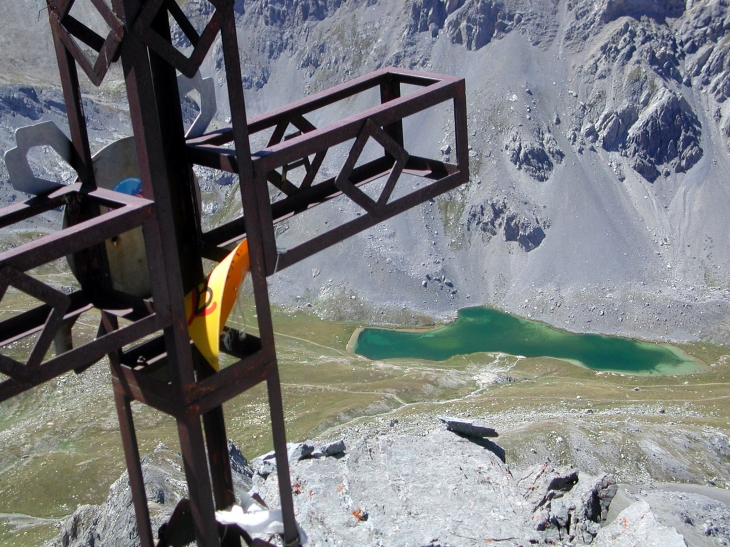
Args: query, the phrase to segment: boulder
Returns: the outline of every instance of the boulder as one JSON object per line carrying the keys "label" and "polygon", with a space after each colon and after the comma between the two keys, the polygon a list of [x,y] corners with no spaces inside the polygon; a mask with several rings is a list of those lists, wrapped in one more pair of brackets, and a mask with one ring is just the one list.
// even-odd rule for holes
{"label": "boulder", "polygon": [[340,440],[322,442],[318,443],[311,455],[312,458],[316,458],[339,455],[344,453],[346,448],[345,443],[343,439],[338,439]]}
{"label": "boulder", "polygon": [[488,426],[482,422],[475,420],[471,420],[452,417],[440,416],[438,417],[446,426],[448,430],[468,436],[477,438],[494,437],[498,437],[498,434],[495,429]]}
{"label": "boulder", "polygon": [[667,527],[658,523],[648,503],[644,501],[637,501],[622,511],[612,523],[599,531],[591,545],[595,547],[631,547],[640,545],[644,547],[656,546],[667,547],[687,547],[685,540],[674,528]]}

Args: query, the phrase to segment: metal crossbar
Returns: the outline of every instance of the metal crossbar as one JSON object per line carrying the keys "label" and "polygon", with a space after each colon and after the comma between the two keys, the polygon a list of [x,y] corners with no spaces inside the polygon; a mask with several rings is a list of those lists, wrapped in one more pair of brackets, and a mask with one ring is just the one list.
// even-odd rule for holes
{"label": "metal crossbar", "polygon": [[[151,528],[131,402],[138,401],[167,413],[176,420],[190,497],[160,533],[160,545],[173,543],[175,537],[194,537],[200,547],[239,546],[241,536],[248,545],[271,545],[247,534],[221,533],[213,512],[235,504],[222,403],[266,381],[286,546],[298,543],[287,457],[284,416],[267,283],[267,277],[357,233],[468,181],[465,83],[463,79],[393,68],[385,68],[254,118],[246,119],[233,0],[209,0],[215,9],[200,34],[173,0],[112,0],[111,8],[102,0],[91,1],[111,30],[104,39],[69,14],[75,0],[47,0],[71,136],[70,162],[79,175],[78,182],[0,210],[0,228],[8,227],[64,205],[69,225],[0,254],[0,300],[11,286],[42,301],[41,305],[0,322],[0,372],[8,377],[0,381],[0,402],[69,371],[80,373],[107,354],[142,547],[155,546],[155,532]],[[225,350],[237,361],[216,372],[207,364],[188,337],[183,296],[203,280],[202,257],[222,260],[230,244],[246,237],[248,244],[259,337],[249,335]],[[97,188],[79,84],[77,65],[96,86],[102,82],[111,63],[122,63],[134,136],[142,198]],[[192,77],[220,35],[232,127],[185,139],[176,70]],[[243,215],[203,233],[192,168],[193,163],[238,174]],[[439,104],[452,104],[456,143],[455,164],[409,154],[402,121]],[[351,199],[366,212],[281,254],[276,247],[274,224],[337,198]],[[141,226],[153,298],[144,298],[113,289],[105,244],[108,240]],[[380,103],[319,128],[304,116],[374,88],[380,91]],[[66,295],[34,278],[31,269],[71,255],[81,289]],[[66,334],[80,314],[97,309],[101,319],[96,339],[75,347],[68,341],[56,344],[56,355],[47,356],[51,341]],[[327,151],[350,141],[354,142],[338,176],[317,179]],[[33,334],[39,339],[25,364],[8,356],[2,349]],[[194,46],[186,55],[172,45],[169,18],[174,19]],[[392,197],[403,174],[421,177],[425,186]],[[370,138],[383,148],[382,156],[357,165],[363,150]],[[252,152],[249,135],[272,130],[267,146]],[[386,183],[376,199],[363,192],[363,186],[386,177]],[[94,62],[86,57],[78,41],[100,53]],[[297,167],[306,173],[298,185],[287,179]],[[269,183],[281,190],[286,197],[272,202]],[[191,525],[192,532],[175,531],[182,520]],[[402,96],[401,85],[416,87]]]}

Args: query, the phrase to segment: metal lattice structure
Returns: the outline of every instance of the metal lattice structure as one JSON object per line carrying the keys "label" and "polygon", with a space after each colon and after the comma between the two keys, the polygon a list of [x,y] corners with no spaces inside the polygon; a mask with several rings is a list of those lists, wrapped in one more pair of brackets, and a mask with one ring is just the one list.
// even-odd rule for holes
{"label": "metal lattice structure", "polygon": [[[267,277],[361,231],[468,181],[465,86],[464,79],[386,68],[263,115],[247,120],[232,0],[209,0],[214,9],[206,27],[199,34],[174,0],[90,0],[110,29],[104,38],[70,15],[75,0],[47,0],[71,134],[69,157],[79,181],[68,186],[54,185],[24,202],[0,210],[0,227],[7,227],[63,205],[69,224],[53,233],[0,254],[0,299],[10,285],[44,303],[0,323],[0,348],[33,334],[38,337],[26,363],[0,352],[0,402],[74,369],[78,374],[108,355],[141,546],[176,544],[173,521],[156,544],[149,517],[131,405],[135,400],[171,415],[177,423],[190,499],[185,501],[185,512],[192,520],[194,536],[199,546],[240,545],[240,536],[250,545],[269,545],[244,534],[221,533],[213,512],[235,504],[222,403],[264,381],[267,385],[286,545],[298,544],[287,458],[284,417],[267,284]],[[216,373],[198,354],[188,336],[183,297],[204,279],[202,257],[221,261],[231,243],[247,237],[259,336],[248,336],[228,351],[237,361]],[[79,67],[94,85],[100,85],[112,63],[122,64],[142,185],[142,198],[97,188],[79,85]],[[192,79],[218,36],[221,40],[232,126],[201,135],[196,130],[185,136],[176,70]],[[456,147],[454,164],[408,154],[402,120],[444,102],[453,106]],[[202,231],[192,168],[195,164],[238,174],[243,216],[206,232]],[[275,223],[344,195],[361,207],[364,213],[281,254],[276,249]],[[144,298],[113,289],[105,241],[137,228],[143,231],[152,297]],[[326,106],[372,89],[380,90],[380,104],[317,129],[305,116]],[[71,254],[81,289],[67,295],[34,278],[27,271]],[[102,319],[96,339],[77,347],[62,347],[48,358],[52,341],[84,312],[96,308]],[[317,175],[329,148],[354,141],[339,175],[319,181]],[[426,184],[393,199],[393,192],[403,173],[422,177]],[[172,46],[170,20],[174,20],[192,45],[187,53]],[[381,157],[358,165],[362,150],[371,138],[384,150]],[[266,148],[252,152],[250,135],[271,131]],[[386,178],[377,200],[363,191],[365,185]],[[287,172],[302,167],[305,175],[298,185],[288,180]],[[278,188],[286,197],[273,202],[269,184]],[[402,85],[415,86],[415,91],[402,95]],[[89,49],[99,53],[95,60],[86,56]],[[290,125],[297,131],[287,136]]]}

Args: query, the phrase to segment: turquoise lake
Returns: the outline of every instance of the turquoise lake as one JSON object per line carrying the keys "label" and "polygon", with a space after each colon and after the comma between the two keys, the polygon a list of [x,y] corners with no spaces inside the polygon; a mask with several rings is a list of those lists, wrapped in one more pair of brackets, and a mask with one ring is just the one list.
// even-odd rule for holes
{"label": "turquoise lake", "polygon": [[580,364],[597,371],[612,371],[636,374],[657,373],[668,374],[689,372],[699,369],[698,363],[675,347],[646,343],[624,338],[587,334],[575,334],[555,329],[546,325],[521,319],[506,313],[489,308],[475,307],[460,310],[456,322],[433,330],[417,332],[375,328],[366,328],[361,331],[354,344],[354,352],[374,360],[398,358],[416,358],[435,361],[443,361],[456,355],[483,352],[496,352],[528,357],[552,357]]}

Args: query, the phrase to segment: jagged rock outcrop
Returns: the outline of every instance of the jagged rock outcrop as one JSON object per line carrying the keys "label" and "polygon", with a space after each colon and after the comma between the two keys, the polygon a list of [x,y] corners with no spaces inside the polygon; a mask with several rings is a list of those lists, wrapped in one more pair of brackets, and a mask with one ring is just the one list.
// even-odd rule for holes
{"label": "jagged rock outcrop", "polygon": [[[45,547],[138,547],[139,543],[136,521],[127,471],[111,485],[106,502],[98,506],[87,505],[81,506],[69,517],[61,522],[61,531],[56,539],[45,544]],[[141,459],[148,504],[150,509],[152,528],[156,532],[167,520],[180,499],[187,496],[187,486],[185,480],[181,455],[171,451],[164,445],[160,444],[153,453]],[[244,457],[236,445],[229,441],[229,450],[234,486],[237,492],[245,492],[250,490],[253,473]]]}
{"label": "jagged rock outcrop", "polygon": [[[297,520],[309,537],[309,545],[476,546],[490,540],[513,546],[560,544],[617,547],[658,544],[667,547],[685,546],[684,533],[689,544],[701,546],[719,544],[728,538],[727,505],[698,494],[685,494],[661,489],[641,490],[640,502],[622,489],[623,504],[629,506],[606,527],[605,522],[618,487],[610,474],[587,475],[570,466],[561,466],[545,461],[516,473],[494,452],[502,449],[492,442],[440,428],[429,432],[370,436],[348,441],[290,443],[289,449],[292,484]],[[60,524],[60,535],[44,547],[137,547],[139,543],[126,472],[112,486],[106,502],[99,506],[82,506]],[[187,495],[181,456],[161,445],[142,462],[154,530],[164,523],[179,500]],[[235,489],[239,499],[258,492],[272,509],[279,505],[277,473],[255,474],[235,444],[228,441]],[[718,438],[724,451],[726,439]]]}
{"label": "jagged rock outcrop", "polygon": [[502,229],[505,241],[518,243],[524,252],[529,252],[538,247],[546,237],[546,231],[550,226],[550,220],[540,216],[534,211],[522,207],[516,210],[511,208],[505,200],[489,200],[485,203],[472,206],[467,213],[466,224],[466,232],[480,232],[489,239]]}
{"label": "jagged rock outcrop", "polygon": [[538,181],[545,181],[551,176],[555,163],[560,163],[564,157],[564,153],[560,150],[554,137],[551,133],[536,128],[534,134],[529,135],[512,127],[507,136],[504,143],[504,149],[510,162],[520,170],[522,170]]}
{"label": "jagged rock outcrop", "polygon": [[703,153],[699,145],[700,132],[697,118],[686,103],[670,91],[662,91],[641,114],[635,124],[629,129],[626,141],[626,152],[632,159],[632,167],[648,180],[653,182],[659,175],[659,168],[670,169],[676,173],[685,172],[698,162]]}
{"label": "jagged rock outcrop", "polygon": [[519,216],[516,214],[510,214],[505,219],[504,230],[505,240],[509,242],[517,242],[523,250],[527,252],[531,251],[540,245],[546,236],[543,226],[537,217],[532,218]]}
{"label": "jagged rock outcrop", "polygon": [[602,22],[607,22],[624,15],[657,17],[661,18],[670,17],[678,17],[685,11],[685,0],[602,0],[593,3],[597,12]]}
{"label": "jagged rock outcrop", "polygon": [[727,44],[724,39],[730,29],[730,15],[728,11],[729,4],[727,0],[717,0],[709,2],[694,2],[691,11],[692,16],[683,19],[677,30],[678,39],[687,57],[686,70],[691,82],[703,86],[709,85],[713,77],[720,76],[727,65],[723,65]]}
{"label": "jagged rock outcrop", "polygon": [[474,231],[478,230],[493,237],[503,225],[503,218],[507,210],[507,203],[503,200],[489,200],[485,203],[471,206],[466,222],[466,231]]}
{"label": "jagged rock outcrop", "polygon": [[685,10],[685,0],[580,0],[576,2],[569,2],[569,9],[572,13],[573,19],[566,30],[566,43],[578,49],[583,47],[587,39],[596,34],[601,27],[623,16],[630,16],[638,19],[643,16],[649,18],[663,20],[667,17],[679,17]]}
{"label": "jagged rock outcrop", "polygon": [[[650,20],[624,20],[601,44],[597,51],[579,72],[585,77],[585,101],[580,101],[577,117],[584,142],[597,145],[607,151],[617,151],[627,158],[630,166],[643,177],[653,183],[660,174],[667,175],[688,172],[703,156],[701,145],[701,126],[697,116],[683,95],[681,84],[685,79],[681,71],[684,54],[675,36],[667,27]],[[697,73],[697,67],[689,69]]]}
{"label": "jagged rock outcrop", "polygon": [[13,116],[17,115],[22,116],[34,121],[39,119],[42,114],[42,109],[35,88],[26,86],[19,86],[17,87],[11,87],[0,90],[0,109],[4,110],[8,114]]}
{"label": "jagged rock outcrop", "polygon": [[475,438],[498,437],[498,434],[495,429],[480,421],[446,416],[439,416],[439,420],[446,425],[447,429],[453,432]]}
{"label": "jagged rock outcrop", "polygon": [[498,40],[515,30],[522,30],[533,45],[548,43],[556,35],[556,29],[547,14],[556,9],[557,2],[544,2],[539,7],[520,1],[506,2],[502,0],[415,0],[411,5],[411,22],[408,29],[411,34],[429,32],[434,39],[444,30],[452,44],[461,45],[469,50],[479,50],[494,40]]}
{"label": "jagged rock outcrop", "polygon": [[[488,0],[472,0],[465,4],[446,24],[447,32],[452,43],[460,44],[471,50],[481,49],[493,39],[497,39],[508,33],[523,20],[521,14],[517,14],[506,11],[502,3]],[[447,4],[459,5],[453,1]]]}
{"label": "jagged rock outcrop", "polygon": [[[110,488],[106,503],[99,506],[84,505],[79,507],[69,518],[62,522],[61,531],[57,539],[46,544],[46,547],[130,547],[139,544],[137,528],[127,473],[125,472]],[[163,524],[179,500],[187,494],[187,489],[182,472],[182,458],[161,444],[154,452],[143,459],[142,465],[148,502],[150,509],[152,525],[154,530]]]}
{"label": "jagged rock outcrop", "polygon": [[[676,489],[671,485],[665,485],[666,489],[656,488],[632,488],[634,494],[626,492],[627,501],[631,503],[625,510],[618,514],[614,522],[602,530],[595,543],[601,538],[611,538],[617,543],[630,539],[640,545],[666,538],[669,542],[665,545],[673,545],[697,547],[711,547],[730,544],[730,520],[728,516],[727,491],[721,488],[715,491],[721,494],[725,494],[721,501],[707,496],[714,489],[704,489],[695,485],[676,485]],[[641,531],[641,526],[633,526],[633,532],[615,524],[625,517],[628,524],[634,524],[646,519],[652,527],[658,527],[656,539],[649,537],[644,529],[644,541],[639,537],[630,537]],[[652,512],[647,511],[646,503]],[[676,537],[681,534],[683,539]],[[625,496],[623,491],[620,496]]]}
{"label": "jagged rock outcrop", "polygon": [[535,529],[544,533],[547,541],[563,541],[571,537],[589,545],[600,529],[600,522],[606,519],[609,506],[618,489],[612,475],[603,474],[595,477],[582,474],[570,467],[556,468],[546,463],[529,468],[517,480],[519,486],[527,492],[525,496],[535,515],[533,520]]}
{"label": "jagged rock outcrop", "polygon": [[[298,443],[287,443],[287,457],[290,462],[298,461],[309,458],[320,458],[330,456],[338,456],[344,453],[345,449],[345,443],[342,438],[337,440],[314,443],[311,441],[306,441]],[[263,455],[254,458],[251,463],[251,468],[257,475],[265,478],[276,471],[275,451],[271,451]]]}

